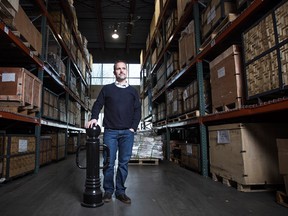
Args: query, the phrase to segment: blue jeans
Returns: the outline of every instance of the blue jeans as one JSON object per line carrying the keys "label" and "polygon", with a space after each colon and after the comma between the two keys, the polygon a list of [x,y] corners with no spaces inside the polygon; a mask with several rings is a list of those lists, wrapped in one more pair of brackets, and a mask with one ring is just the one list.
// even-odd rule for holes
{"label": "blue jeans", "polygon": [[[115,190],[115,195],[117,196],[125,193],[125,182],[128,175],[128,163],[131,157],[134,140],[134,133],[129,130],[130,129],[124,130],[119,130],[105,129],[103,137],[103,143],[109,147],[110,151],[110,158],[109,165],[103,172],[104,176],[103,187],[106,192],[113,194]],[[114,169],[117,151],[118,149],[118,166],[116,174],[116,191],[114,184]],[[106,155],[104,152],[104,161],[106,161]]]}

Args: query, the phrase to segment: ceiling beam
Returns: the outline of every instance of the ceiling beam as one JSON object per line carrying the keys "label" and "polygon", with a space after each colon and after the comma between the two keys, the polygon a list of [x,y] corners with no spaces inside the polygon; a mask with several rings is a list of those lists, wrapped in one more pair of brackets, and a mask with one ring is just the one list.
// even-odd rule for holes
{"label": "ceiling beam", "polygon": [[131,40],[132,32],[134,25],[133,20],[135,19],[134,15],[135,17],[136,4],[136,0],[131,0],[130,3],[130,7],[129,11],[128,18],[126,37],[126,43],[125,48],[126,46],[126,52],[129,53],[130,44]]}
{"label": "ceiling beam", "polygon": [[97,0],[96,3],[96,9],[97,25],[99,33],[99,41],[101,45],[100,45],[102,50],[106,49],[105,48],[104,32],[103,27],[103,22],[101,6],[101,0]]}

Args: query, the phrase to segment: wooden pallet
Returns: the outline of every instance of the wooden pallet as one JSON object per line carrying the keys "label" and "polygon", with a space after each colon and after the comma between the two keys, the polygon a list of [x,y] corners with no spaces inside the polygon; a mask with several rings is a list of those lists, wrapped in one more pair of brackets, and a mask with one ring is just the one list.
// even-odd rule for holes
{"label": "wooden pallet", "polygon": [[19,38],[28,49],[30,49],[30,51],[34,56],[38,56],[40,55],[38,51],[36,51],[36,49],[32,46],[31,45],[21,34],[19,31],[12,31],[13,34]]}
{"label": "wooden pallet", "polygon": [[237,109],[240,109],[242,106],[241,102],[237,102],[236,100],[236,102],[228,104],[225,104],[221,106],[215,107],[213,105],[213,113],[217,113],[222,112],[229,111]]}
{"label": "wooden pallet", "polygon": [[130,165],[159,165],[159,159],[130,159],[129,164]]}
{"label": "wooden pallet", "polygon": [[242,192],[263,192],[272,191],[276,190],[276,187],[277,185],[256,184],[252,185],[247,185],[241,184],[231,179],[229,179],[214,173],[212,173],[212,179],[215,181],[220,182],[225,185],[229,187],[232,187]]}
{"label": "wooden pallet", "polygon": [[[36,111],[37,113],[40,109],[41,108],[30,109],[30,108],[15,106],[0,106],[0,111],[15,113],[25,115],[31,116],[35,117],[36,115]],[[1,101],[0,103],[1,105]]]}
{"label": "wooden pallet", "polygon": [[200,116],[200,112],[199,110],[195,110],[193,111],[192,111],[188,113],[183,114],[174,118],[168,120],[169,123],[177,122],[182,121],[188,120],[194,118],[198,117]]}
{"label": "wooden pallet", "polygon": [[179,115],[179,119],[187,120],[190,119],[197,117],[201,116],[200,115],[200,111],[199,110],[195,110],[184,114],[180,116]]}
{"label": "wooden pallet", "polygon": [[156,126],[162,126],[167,124],[166,120],[158,122],[157,121]]}
{"label": "wooden pallet", "polygon": [[288,208],[288,197],[286,193],[285,195],[285,193],[281,191],[277,191],[276,196],[276,202],[279,204],[284,206]]}

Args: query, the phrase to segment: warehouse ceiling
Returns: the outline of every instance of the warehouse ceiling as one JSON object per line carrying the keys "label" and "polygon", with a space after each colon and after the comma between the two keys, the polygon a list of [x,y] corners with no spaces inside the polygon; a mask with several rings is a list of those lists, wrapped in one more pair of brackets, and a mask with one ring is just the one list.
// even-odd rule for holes
{"label": "warehouse ceiling", "polygon": [[[146,41],[154,11],[155,0],[74,0],[74,5],[78,19],[78,28],[82,34],[88,39],[88,48],[93,57],[95,63],[111,63],[118,59],[123,59],[130,63],[139,63],[140,50],[146,47]],[[116,28],[119,35],[119,39],[112,39],[112,33]]]}

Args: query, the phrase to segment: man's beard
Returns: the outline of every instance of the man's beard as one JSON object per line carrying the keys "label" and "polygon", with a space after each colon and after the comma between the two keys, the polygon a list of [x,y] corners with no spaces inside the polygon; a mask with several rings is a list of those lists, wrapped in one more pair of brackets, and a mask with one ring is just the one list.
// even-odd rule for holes
{"label": "man's beard", "polygon": [[124,74],[120,75],[117,77],[117,80],[124,81],[122,80],[126,80],[126,75],[122,75]]}

